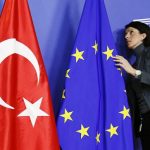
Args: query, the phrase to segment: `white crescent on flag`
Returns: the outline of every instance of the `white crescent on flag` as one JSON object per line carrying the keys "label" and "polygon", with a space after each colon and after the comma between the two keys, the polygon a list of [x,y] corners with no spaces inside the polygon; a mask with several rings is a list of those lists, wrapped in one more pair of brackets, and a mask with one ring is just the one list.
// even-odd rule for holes
{"label": "white crescent on flag", "polygon": [[[37,75],[37,84],[39,83],[40,75],[40,68],[37,60],[35,56],[31,50],[26,46],[22,43],[13,38],[12,39],[8,39],[4,41],[0,42],[0,64],[2,63],[4,59],[13,54],[17,54],[22,56],[26,58],[34,67]],[[15,109],[14,108],[5,102],[0,98],[0,105],[7,108],[11,109]]]}
{"label": "white crescent on flag", "polygon": [[26,46],[22,43],[13,38],[12,39],[8,39],[4,41],[0,42],[0,62],[1,64],[3,60],[9,56],[13,54],[18,54],[24,57],[30,61],[32,65],[33,65],[36,71],[38,82],[39,83],[40,74],[40,70],[38,62],[35,56],[31,50]]}

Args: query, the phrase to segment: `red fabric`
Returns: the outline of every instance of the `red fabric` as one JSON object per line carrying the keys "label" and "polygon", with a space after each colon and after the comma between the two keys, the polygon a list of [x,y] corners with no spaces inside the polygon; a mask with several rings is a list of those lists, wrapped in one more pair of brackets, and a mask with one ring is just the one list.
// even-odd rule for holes
{"label": "red fabric", "polygon": [[[0,105],[0,150],[59,150],[58,138],[57,136],[54,116],[52,106],[51,97],[49,91],[48,79],[47,78],[46,73],[40,52],[30,13],[28,5],[27,0],[6,0],[2,12],[0,20],[0,42],[7,40],[12,38],[28,47],[32,51],[34,55],[37,60],[39,66],[40,72],[39,82],[38,83],[37,73],[34,67],[30,61],[26,58],[21,55],[17,54],[11,54],[0,63],[0,98],[6,103],[15,108],[14,109],[10,109]],[[27,99],[30,103],[34,104],[38,100],[42,97],[42,102],[39,108],[50,116],[37,116],[34,127],[29,116],[17,116],[26,109],[25,102],[24,104],[23,98]],[[2,57],[2,53],[0,48],[0,57]]]}

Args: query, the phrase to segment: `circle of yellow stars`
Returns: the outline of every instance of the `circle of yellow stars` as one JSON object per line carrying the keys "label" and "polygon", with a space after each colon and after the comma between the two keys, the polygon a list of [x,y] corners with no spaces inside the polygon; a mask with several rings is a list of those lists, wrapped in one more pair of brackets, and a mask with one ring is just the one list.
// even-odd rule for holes
{"label": "circle of yellow stars", "polygon": [[[81,139],[86,136],[89,136],[89,133],[88,132],[90,127],[86,127],[82,124],[81,123],[81,128],[79,130],[75,131],[80,134],[81,138]],[[76,49],[76,52],[70,56],[76,57],[75,58],[76,60],[76,64],[79,60],[84,60],[83,53],[84,55],[84,51],[80,51],[77,47]],[[70,112],[65,109],[64,114],[59,115],[64,118],[64,123],[65,123],[70,120],[71,121],[73,121],[72,116],[73,111]],[[110,133],[110,137],[111,139],[114,135],[118,135],[118,131],[117,130],[119,126],[113,126],[112,122],[110,125],[110,128],[106,130],[106,131]],[[107,45],[107,50],[102,53],[105,55],[106,55],[106,60],[109,60],[113,55],[113,53],[114,49],[110,49]],[[129,110],[130,109],[128,109],[124,106],[123,105],[123,110],[119,112],[119,113],[123,115],[123,120],[127,118],[128,117],[130,117]],[[95,51],[95,55],[98,51],[98,43],[95,41],[94,45],[92,47]],[[95,138],[97,143],[100,143],[100,135],[101,135],[98,131]],[[70,74],[70,69],[68,69],[65,76],[66,78],[70,78],[69,72]],[[62,99],[63,99],[67,98],[65,96],[65,88],[62,93]],[[121,69],[117,69],[120,71],[121,71]]]}

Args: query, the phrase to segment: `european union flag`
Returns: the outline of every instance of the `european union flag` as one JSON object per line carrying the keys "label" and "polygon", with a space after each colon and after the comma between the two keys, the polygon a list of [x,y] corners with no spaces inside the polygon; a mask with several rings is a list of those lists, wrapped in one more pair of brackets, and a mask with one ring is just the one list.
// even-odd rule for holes
{"label": "european union flag", "polygon": [[112,34],[109,23],[108,18],[103,0],[86,0],[78,31],[74,48],[72,52],[70,61],[70,65],[66,73],[66,81],[65,88],[62,95],[62,108],[61,108],[57,123],[60,142],[62,150],[133,150],[132,129],[130,113],[127,100],[123,78],[121,73],[121,69],[117,69],[113,61],[112,56],[117,54]]}

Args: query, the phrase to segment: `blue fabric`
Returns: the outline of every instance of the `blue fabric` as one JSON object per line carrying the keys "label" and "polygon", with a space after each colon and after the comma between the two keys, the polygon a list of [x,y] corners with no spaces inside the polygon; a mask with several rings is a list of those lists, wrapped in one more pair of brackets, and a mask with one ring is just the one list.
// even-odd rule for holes
{"label": "blue fabric", "polygon": [[[65,90],[64,95],[62,99],[62,105],[57,122],[60,143],[62,150],[133,150],[132,130],[131,125],[131,118],[127,116],[124,120],[122,113],[120,113],[124,107],[129,110],[126,96],[124,82],[120,71],[116,68],[112,58],[111,57],[107,59],[106,55],[104,53],[107,49],[107,47],[113,51],[113,55],[117,55],[116,51],[113,38],[105,8],[103,0],[86,0],[77,35],[75,44],[72,53],[70,61],[70,65],[68,69],[70,69],[66,78]],[[113,127],[117,127],[116,132],[118,133],[111,136],[108,130],[112,124]],[[73,54],[76,54],[77,48],[79,52],[82,52],[82,58],[77,60]],[[81,127],[85,128],[87,133],[81,136],[80,131]],[[64,119],[65,109],[70,115],[70,119]],[[93,47],[96,42],[98,45],[98,52]],[[100,133],[100,137],[96,142],[96,135]]]}

